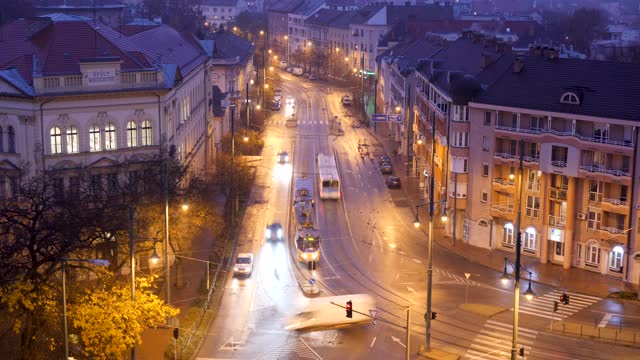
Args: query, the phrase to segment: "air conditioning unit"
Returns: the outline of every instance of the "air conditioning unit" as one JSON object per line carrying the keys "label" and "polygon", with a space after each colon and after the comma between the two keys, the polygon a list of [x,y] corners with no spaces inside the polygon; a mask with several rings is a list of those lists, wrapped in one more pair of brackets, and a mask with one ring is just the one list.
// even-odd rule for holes
{"label": "air conditioning unit", "polygon": [[583,213],[579,213],[578,212],[577,217],[580,220],[584,220],[586,219],[586,215]]}

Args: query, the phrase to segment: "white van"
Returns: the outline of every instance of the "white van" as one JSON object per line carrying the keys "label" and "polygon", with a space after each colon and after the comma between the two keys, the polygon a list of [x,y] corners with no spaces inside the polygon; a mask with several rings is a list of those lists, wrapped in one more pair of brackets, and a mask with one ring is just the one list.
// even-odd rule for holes
{"label": "white van", "polygon": [[293,67],[293,71],[292,74],[296,76],[300,76],[303,75],[304,71],[303,69],[299,67],[295,67],[294,69]]}

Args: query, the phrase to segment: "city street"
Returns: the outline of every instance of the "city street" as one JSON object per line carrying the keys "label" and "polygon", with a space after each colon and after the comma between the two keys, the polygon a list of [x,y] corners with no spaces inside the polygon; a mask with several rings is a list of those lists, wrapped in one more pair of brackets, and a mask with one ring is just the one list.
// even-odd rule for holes
{"label": "city street", "polygon": [[[311,82],[283,72],[283,97],[292,96],[296,100],[297,127],[286,127],[284,108],[268,120],[264,133],[265,146],[262,159],[255,162],[257,178],[243,222],[236,252],[252,252],[255,256],[253,273],[244,279],[229,273],[220,308],[198,353],[198,359],[404,359],[406,343],[405,326],[407,305],[411,310],[411,354],[414,359],[425,340],[425,328],[427,265],[427,237],[412,225],[415,215],[415,205],[425,203],[420,199],[408,196],[406,191],[387,188],[376,159],[360,156],[357,145],[365,140],[371,153],[384,154],[385,150],[366,128],[351,126],[356,123],[357,108],[343,107],[339,99],[349,91],[319,82]],[[432,323],[432,346],[467,359],[506,359],[510,351],[513,295],[512,286],[503,288],[499,280],[502,274],[467,260],[435,244],[433,282],[433,310],[438,316]],[[633,316],[614,316],[606,314],[638,314],[637,307],[570,291],[572,303],[553,313],[553,301],[558,299],[564,290],[533,283],[537,296],[531,303],[521,298],[519,347],[525,346],[525,359],[640,359],[637,349],[562,336],[546,331],[553,321],[553,327],[562,326],[562,320],[611,327],[640,323],[640,318]],[[314,189],[315,206],[321,238],[321,256],[316,270],[310,273],[306,263],[297,263],[291,220],[292,185],[297,178],[306,176],[316,181],[315,156],[320,153],[336,156],[340,175],[342,196],[340,200],[320,200],[317,185]],[[286,331],[287,321],[308,301],[301,289],[312,277],[322,296],[357,294],[372,294],[377,302],[378,322],[320,331]],[[267,242],[264,235],[266,226],[276,221],[286,230],[283,241]],[[344,135],[336,137],[330,130],[330,121],[335,115],[342,124]],[[278,163],[276,154],[284,150],[288,152],[290,161],[285,164]],[[366,314],[375,309],[362,308],[354,301],[353,309]],[[419,212],[422,226],[427,224],[426,207]],[[406,169],[394,168],[394,174],[404,174]]]}

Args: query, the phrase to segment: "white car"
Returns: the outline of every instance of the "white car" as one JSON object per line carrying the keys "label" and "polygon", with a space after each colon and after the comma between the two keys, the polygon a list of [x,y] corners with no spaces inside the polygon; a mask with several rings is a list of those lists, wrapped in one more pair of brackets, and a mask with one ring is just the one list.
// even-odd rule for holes
{"label": "white car", "polygon": [[284,164],[288,163],[289,159],[289,156],[287,151],[282,151],[277,154],[278,159],[278,163],[283,164]]}
{"label": "white car", "polygon": [[282,60],[279,62],[279,66],[282,68],[284,68],[288,67],[288,62],[286,60]]}
{"label": "white car", "polygon": [[253,263],[253,254],[249,253],[238,253],[234,267],[234,275],[250,275],[252,271]]}
{"label": "white car", "polygon": [[346,95],[341,98],[342,105],[343,104],[345,106],[350,106],[351,104],[351,100],[350,96]]}

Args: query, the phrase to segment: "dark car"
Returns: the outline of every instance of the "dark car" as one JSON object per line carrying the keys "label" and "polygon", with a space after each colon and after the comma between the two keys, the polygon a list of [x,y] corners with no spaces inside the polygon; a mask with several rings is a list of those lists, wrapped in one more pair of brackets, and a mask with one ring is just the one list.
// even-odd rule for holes
{"label": "dark car", "polygon": [[386,181],[386,184],[388,188],[399,188],[401,187],[400,178],[396,176],[389,176]]}
{"label": "dark car", "polygon": [[272,223],[266,227],[265,234],[265,239],[268,241],[280,241],[282,240],[284,235],[283,230],[283,229],[280,223]]}
{"label": "dark car", "polygon": [[389,162],[383,162],[380,166],[380,170],[382,174],[391,174],[393,171],[392,164]]}
{"label": "dark car", "polygon": [[391,160],[388,156],[380,156],[378,162],[378,163],[380,167],[383,163],[388,162],[389,162],[390,164]]}

